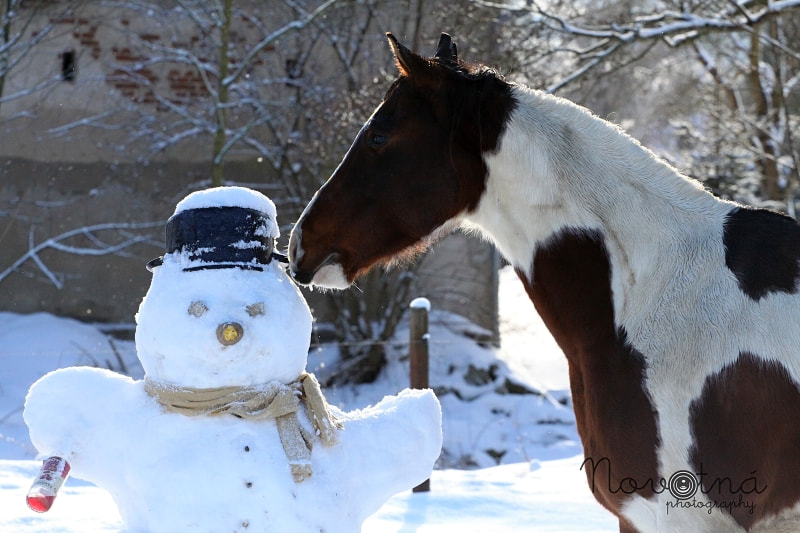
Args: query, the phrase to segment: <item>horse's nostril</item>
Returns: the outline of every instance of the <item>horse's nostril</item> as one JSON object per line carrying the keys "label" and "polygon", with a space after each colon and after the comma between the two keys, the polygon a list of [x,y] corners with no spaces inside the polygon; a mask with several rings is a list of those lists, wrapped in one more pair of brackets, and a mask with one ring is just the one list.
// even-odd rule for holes
{"label": "horse's nostril", "polygon": [[296,282],[305,285],[310,284],[318,272],[324,267],[338,263],[340,257],[340,253],[331,253],[320,263],[311,269],[309,270],[297,270],[298,264],[295,260],[290,263],[290,271],[291,275]]}
{"label": "horse's nostril", "polygon": [[308,285],[311,281],[313,277],[314,273],[297,272],[293,270],[290,270],[293,279],[298,283],[304,285]]}
{"label": "horse's nostril", "polygon": [[243,328],[240,324],[233,322],[227,322],[219,325],[216,331],[217,338],[221,344],[228,346],[236,344],[242,337],[244,332]]}

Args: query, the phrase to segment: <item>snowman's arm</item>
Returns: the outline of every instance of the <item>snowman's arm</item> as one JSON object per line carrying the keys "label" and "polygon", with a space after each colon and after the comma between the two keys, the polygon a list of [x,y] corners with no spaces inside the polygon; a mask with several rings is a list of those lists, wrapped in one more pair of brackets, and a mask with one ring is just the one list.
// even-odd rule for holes
{"label": "snowman's arm", "polygon": [[345,422],[345,428],[341,435],[347,446],[353,446],[360,458],[363,475],[359,479],[364,494],[373,494],[384,500],[394,494],[414,487],[428,478],[441,451],[442,441],[441,407],[432,390],[417,390],[405,389],[395,396],[388,396],[374,406],[349,414],[353,417]]}
{"label": "snowman's arm", "polygon": [[114,453],[113,445],[107,442],[109,433],[120,427],[141,389],[130,378],[105,370],[86,367],[71,367],[57,370],[46,375],[31,386],[27,395],[23,414],[32,442],[41,455],[64,454],[73,465],[75,476],[80,477],[79,463],[86,459],[102,454]]}

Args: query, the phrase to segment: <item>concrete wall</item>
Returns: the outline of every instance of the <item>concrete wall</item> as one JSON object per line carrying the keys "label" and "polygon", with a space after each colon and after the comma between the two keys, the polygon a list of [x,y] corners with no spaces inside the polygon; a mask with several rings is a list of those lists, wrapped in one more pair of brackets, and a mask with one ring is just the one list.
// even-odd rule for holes
{"label": "concrete wall", "polygon": [[[129,164],[36,162],[30,160],[6,159],[0,169],[0,310],[27,313],[42,311],[97,322],[130,324],[150,281],[150,274],[145,268],[146,261],[163,254],[164,248],[164,224],[178,201],[191,191],[208,186],[206,166],[177,162],[154,164],[143,167]],[[497,302],[496,255],[490,246],[461,234],[455,234],[435,246],[422,260],[411,295],[430,297],[434,308],[455,311],[494,333],[497,326]],[[266,182],[262,170],[255,164],[233,163],[227,167],[227,175],[236,177],[236,182],[259,190],[276,201],[282,233],[278,248],[285,249],[292,220],[281,206],[285,202],[283,189]],[[325,295],[305,291],[319,320],[331,319]],[[100,225],[117,225],[111,228],[81,233],[81,229]],[[92,254],[128,243],[124,248],[100,255]],[[29,258],[11,271],[13,264],[25,258]],[[72,247],[71,252],[56,247]]]}

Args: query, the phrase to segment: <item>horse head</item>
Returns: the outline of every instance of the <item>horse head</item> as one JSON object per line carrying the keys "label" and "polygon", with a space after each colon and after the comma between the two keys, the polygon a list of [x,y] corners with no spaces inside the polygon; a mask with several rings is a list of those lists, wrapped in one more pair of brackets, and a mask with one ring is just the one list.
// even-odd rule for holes
{"label": "horse head", "polygon": [[344,289],[360,274],[377,264],[386,264],[419,252],[438,235],[455,227],[460,216],[476,207],[484,190],[487,170],[481,154],[495,149],[510,101],[510,86],[492,71],[484,67],[468,65],[459,59],[456,46],[448,34],[442,34],[434,57],[424,58],[401,45],[391,33],[387,35],[399,73],[381,103],[360,130],[347,153],[332,175],[315,195],[298,220],[291,234],[289,251],[291,271],[297,282]]}

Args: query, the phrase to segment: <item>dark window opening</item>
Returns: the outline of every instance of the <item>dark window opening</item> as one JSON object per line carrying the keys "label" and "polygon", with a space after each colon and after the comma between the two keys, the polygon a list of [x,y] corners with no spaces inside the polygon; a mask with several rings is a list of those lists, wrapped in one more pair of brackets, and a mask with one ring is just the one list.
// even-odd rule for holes
{"label": "dark window opening", "polygon": [[77,68],[76,62],[76,58],[74,50],[66,50],[61,55],[62,62],[61,69],[61,74],[62,80],[71,82],[75,80]]}

